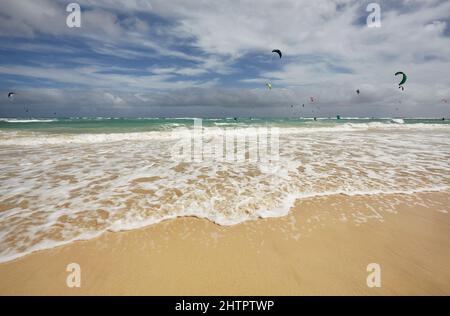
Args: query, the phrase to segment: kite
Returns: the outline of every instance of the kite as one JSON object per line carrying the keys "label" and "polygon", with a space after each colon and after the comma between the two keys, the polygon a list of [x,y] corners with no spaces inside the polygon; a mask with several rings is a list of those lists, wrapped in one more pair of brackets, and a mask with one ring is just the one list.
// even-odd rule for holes
{"label": "kite", "polygon": [[403,92],[404,91],[404,87],[403,86],[406,82],[408,79],[407,75],[403,72],[399,72],[395,73],[395,76],[402,75],[402,79],[400,83],[399,84],[399,88],[401,88]]}
{"label": "kite", "polygon": [[279,49],[275,49],[271,51],[273,52],[271,53],[277,53],[279,56],[281,60],[282,57],[282,53]]}

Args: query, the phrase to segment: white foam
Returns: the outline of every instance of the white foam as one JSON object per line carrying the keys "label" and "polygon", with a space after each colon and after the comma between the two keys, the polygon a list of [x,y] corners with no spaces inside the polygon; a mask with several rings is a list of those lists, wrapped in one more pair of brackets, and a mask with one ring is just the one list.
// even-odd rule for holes
{"label": "white foam", "polygon": [[405,124],[405,121],[402,119],[391,119],[391,122],[397,124]]}
{"label": "white foam", "polygon": [[54,119],[0,119],[0,121],[3,121],[9,123],[46,123],[58,121]]}

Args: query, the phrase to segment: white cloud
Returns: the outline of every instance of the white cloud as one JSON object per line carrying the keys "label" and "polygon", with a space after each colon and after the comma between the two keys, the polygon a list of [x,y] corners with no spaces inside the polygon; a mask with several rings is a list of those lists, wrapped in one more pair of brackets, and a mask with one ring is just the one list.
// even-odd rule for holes
{"label": "white cloud", "polygon": [[[85,61],[87,65],[68,70],[58,65],[34,66],[0,65],[0,73],[49,80],[55,82],[89,86],[93,89],[134,93],[119,97],[126,105],[134,104],[135,95],[155,103],[176,106],[176,102],[187,105],[209,104],[217,107],[234,104],[250,108],[273,106],[277,103],[301,102],[310,95],[316,95],[330,111],[352,105],[361,107],[361,111],[374,112],[373,107],[397,106],[400,98],[404,100],[402,106],[419,115],[421,105],[438,113],[450,114],[450,110],[434,101],[450,95],[450,40],[449,36],[450,2],[437,0],[423,1],[416,0],[380,1],[382,10],[382,28],[368,28],[361,24],[367,15],[365,7],[368,1],[346,0],[298,0],[218,1],[212,2],[176,0],[129,1],[79,0],[83,10],[83,28],[76,30],[65,27],[65,2],[44,0],[26,1],[0,0],[2,11],[0,15],[0,36],[34,38],[46,35],[57,39],[61,37],[81,39],[95,54],[131,60],[140,60],[150,54],[175,60],[167,65],[156,64],[146,69],[149,74],[123,73],[107,65]],[[397,80],[393,75],[398,69],[407,72],[409,77],[405,94],[399,95]],[[280,48],[284,53],[283,59],[264,63],[257,58],[263,55],[270,56],[272,48]],[[214,87],[221,84],[228,75],[234,77],[233,89],[191,90],[197,87]],[[262,84],[271,81],[275,88],[270,96],[245,87]],[[22,44],[16,49],[50,51],[49,44]],[[247,60],[254,60],[257,71],[251,74],[240,69]],[[145,94],[148,90],[161,92],[162,98],[157,100]],[[155,23],[141,14],[157,16],[165,22]],[[207,75],[211,78],[208,82],[199,78]],[[357,89],[363,91],[359,97],[353,92]],[[54,46],[55,51],[65,48]],[[172,91],[182,89],[180,93]],[[348,109],[354,112],[360,109]]]}

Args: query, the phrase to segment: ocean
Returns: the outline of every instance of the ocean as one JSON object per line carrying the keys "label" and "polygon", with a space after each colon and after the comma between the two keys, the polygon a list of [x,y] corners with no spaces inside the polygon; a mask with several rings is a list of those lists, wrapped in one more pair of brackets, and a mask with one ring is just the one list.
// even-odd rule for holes
{"label": "ocean", "polygon": [[[373,119],[369,118],[317,119],[202,119],[200,130],[202,149],[216,149],[214,156],[195,152],[195,120],[190,118],[169,119],[153,118],[130,119],[120,118],[30,118],[22,119],[0,118],[0,262],[9,261],[34,251],[51,248],[74,241],[94,238],[105,232],[135,229],[182,216],[190,216],[207,219],[220,225],[235,225],[245,221],[286,215],[296,200],[331,195],[363,195],[409,194],[448,191],[450,183],[450,122],[433,119]],[[190,145],[188,155],[174,155],[174,148],[179,149],[180,143]],[[237,146],[241,136],[246,142]],[[252,156],[255,145],[259,152]]]}

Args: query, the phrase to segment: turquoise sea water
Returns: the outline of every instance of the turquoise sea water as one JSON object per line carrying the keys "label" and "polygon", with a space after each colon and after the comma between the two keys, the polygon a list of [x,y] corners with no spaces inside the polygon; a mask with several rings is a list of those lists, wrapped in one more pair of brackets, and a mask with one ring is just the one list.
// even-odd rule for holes
{"label": "turquoise sea water", "polygon": [[[113,133],[136,132],[162,131],[178,127],[192,127],[194,123],[194,118],[92,118],[4,118],[0,120],[0,130],[7,131],[33,131],[47,133],[67,133],[71,134],[86,133]],[[204,127],[222,127],[266,126],[310,128],[317,127],[330,127],[348,124],[365,124],[370,123],[399,124],[443,124],[450,125],[450,120],[434,119],[423,119],[413,118],[409,119],[373,118],[345,118],[341,119],[319,118],[315,121],[311,118],[288,119],[278,118],[226,118],[222,119],[202,119],[202,123]]]}

